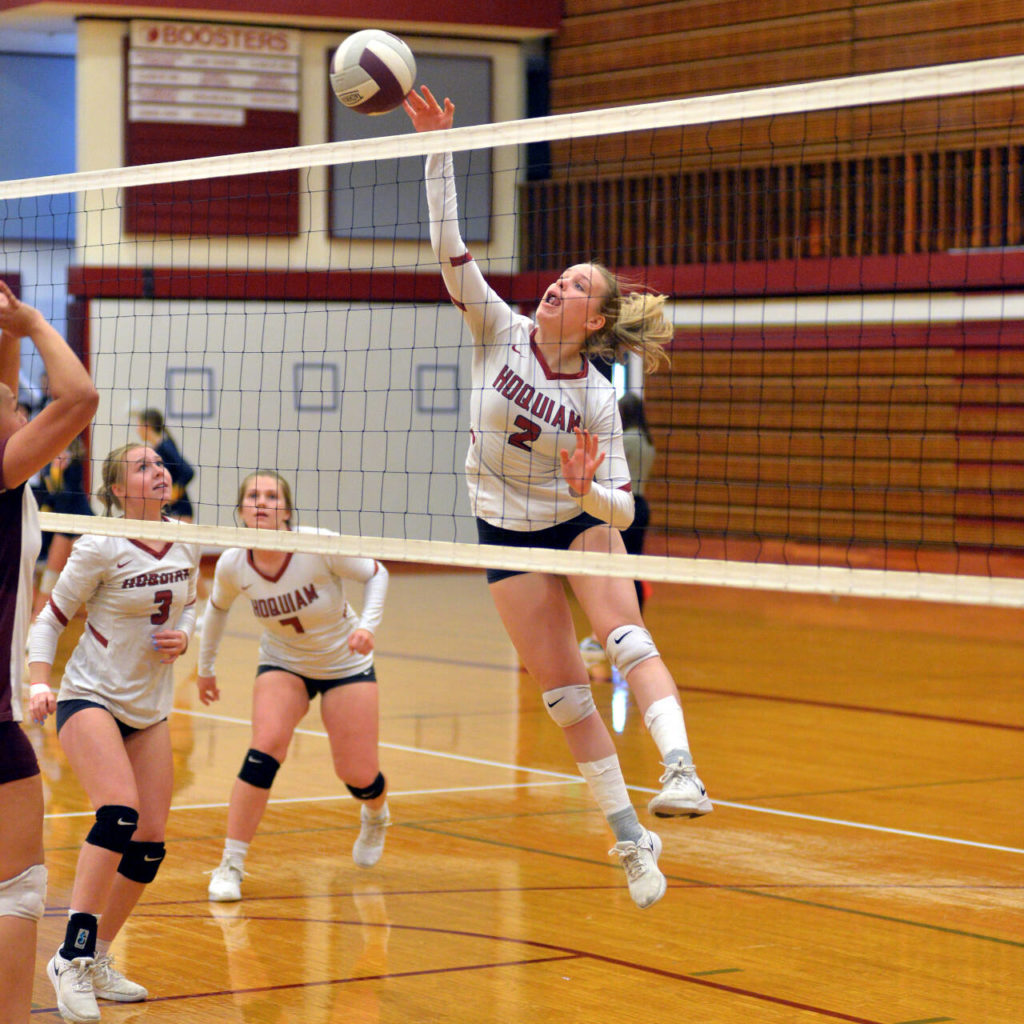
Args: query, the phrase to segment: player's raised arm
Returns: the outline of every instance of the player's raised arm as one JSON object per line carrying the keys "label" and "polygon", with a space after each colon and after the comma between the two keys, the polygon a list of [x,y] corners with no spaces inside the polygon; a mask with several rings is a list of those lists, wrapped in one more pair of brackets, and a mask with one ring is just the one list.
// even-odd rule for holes
{"label": "player's raised arm", "polygon": [[17,363],[14,356],[21,338],[29,337],[42,358],[48,377],[52,401],[28,424],[17,423],[13,429],[0,428],[9,439],[3,454],[2,474],[4,487],[9,488],[23,482],[62,452],[89,424],[98,406],[98,394],[86,369],[61,336],[38,310],[18,300],[5,282],[0,279],[0,331],[4,337],[0,344],[0,373],[3,377],[3,417],[14,416],[17,399]]}

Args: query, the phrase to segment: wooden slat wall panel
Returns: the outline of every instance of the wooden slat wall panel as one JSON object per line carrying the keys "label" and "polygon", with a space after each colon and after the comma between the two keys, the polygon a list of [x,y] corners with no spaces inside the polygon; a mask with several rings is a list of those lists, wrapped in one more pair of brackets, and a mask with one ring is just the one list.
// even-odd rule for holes
{"label": "wooden slat wall panel", "polygon": [[693,338],[672,353],[671,369],[649,378],[645,403],[660,455],[648,491],[654,526],[678,535],[701,533],[778,540],[811,540],[832,544],[951,546],[995,545],[1003,549],[1024,550],[1024,523],[1020,514],[1024,490],[1024,347],[990,350],[972,348],[826,349],[735,351],[693,349]]}
{"label": "wooden slat wall panel", "polygon": [[[865,0],[806,2],[779,0],[770,4],[689,0],[669,4],[627,0],[570,0],[552,51],[552,98],[555,112],[636,102],[672,95],[726,91],[824,77],[1016,54],[1024,31],[1024,9],[1016,2],[972,2],[968,0]],[[664,64],[665,74],[642,73]]]}
{"label": "wooden slat wall panel", "polygon": [[[592,175],[578,165],[572,178],[529,183],[524,187],[522,251],[525,269],[553,268],[583,259],[598,258],[616,265],[676,264],[826,257],[898,256],[910,253],[1024,245],[1024,195],[1018,186],[1024,169],[1024,146],[1020,143],[922,154],[907,153],[756,166],[729,166],[724,159],[707,170],[632,174],[617,164],[615,176]],[[534,211],[544,210],[548,224],[538,231]]]}
{"label": "wooden slat wall panel", "polygon": [[[687,535],[752,537],[843,544],[1024,549],[1024,346],[978,342],[932,347],[894,324],[893,347],[838,348],[811,342],[730,351],[719,336],[706,341],[696,329],[680,334],[669,371],[649,379],[645,396],[660,455],[649,491],[656,526]],[[596,257],[619,267],[861,257],[882,258],[1024,246],[1024,90],[923,102],[615,136],[551,146],[553,181],[529,186],[523,207],[545,211],[523,238],[523,267],[536,270]],[[553,113],[1020,53],[1024,34],[1024,3],[968,0],[783,0],[761,5],[738,0],[566,0],[563,27],[552,48]]]}

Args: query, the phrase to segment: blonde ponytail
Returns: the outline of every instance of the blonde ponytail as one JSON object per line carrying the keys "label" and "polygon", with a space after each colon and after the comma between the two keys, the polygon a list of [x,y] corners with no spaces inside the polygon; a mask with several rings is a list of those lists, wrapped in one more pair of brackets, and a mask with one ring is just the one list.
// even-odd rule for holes
{"label": "blonde ponytail", "polygon": [[600,312],[606,322],[587,338],[582,349],[586,356],[598,356],[612,362],[624,362],[629,352],[642,357],[645,371],[649,372],[670,361],[664,347],[672,341],[675,327],[664,315],[665,295],[637,290],[623,291],[623,282],[602,265],[595,263],[594,267],[605,280],[608,289]]}

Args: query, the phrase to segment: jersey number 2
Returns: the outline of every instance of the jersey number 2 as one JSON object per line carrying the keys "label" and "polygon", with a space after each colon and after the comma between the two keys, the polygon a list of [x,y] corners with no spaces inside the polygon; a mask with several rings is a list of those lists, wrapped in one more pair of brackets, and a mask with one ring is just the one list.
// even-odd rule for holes
{"label": "jersey number 2", "polygon": [[515,426],[521,428],[519,432],[511,434],[508,439],[509,444],[528,452],[532,452],[531,444],[537,441],[541,433],[541,425],[519,414],[514,421]]}
{"label": "jersey number 2", "polygon": [[173,592],[170,590],[163,590],[155,592],[154,599],[157,605],[157,609],[151,616],[151,623],[155,625],[162,625],[168,620],[173,599]]}

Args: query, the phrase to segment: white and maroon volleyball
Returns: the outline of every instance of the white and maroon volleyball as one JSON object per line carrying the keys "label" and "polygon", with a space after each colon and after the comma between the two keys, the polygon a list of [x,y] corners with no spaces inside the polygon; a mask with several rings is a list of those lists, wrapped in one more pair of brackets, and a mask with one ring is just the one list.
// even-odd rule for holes
{"label": "white and maroon volleyball", "polygon": [[410,49],[403,40],[383,30],[369,29],[356,32],[342,42],[333,55],[329,76],[332,89],[341,103],[360,113],[372,115],[387,113],[400,105],[415,83],[416,73],[415,59]]}

